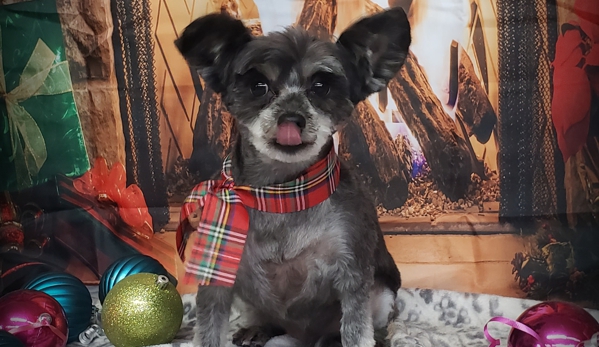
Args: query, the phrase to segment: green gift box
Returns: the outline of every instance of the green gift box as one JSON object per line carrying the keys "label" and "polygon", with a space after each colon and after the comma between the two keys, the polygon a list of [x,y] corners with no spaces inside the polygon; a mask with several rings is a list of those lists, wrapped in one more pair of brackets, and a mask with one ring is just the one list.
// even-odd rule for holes
{"label": "green gift box", "polygon": [[7,190],[11,191],[36,186],[60,174],[68,176],[79,176],[90,168],[79,117],[72,90],[71,80],[60,21],[56,8],[55,0],[32,0],[9,5],[0,6],[0,191]]}

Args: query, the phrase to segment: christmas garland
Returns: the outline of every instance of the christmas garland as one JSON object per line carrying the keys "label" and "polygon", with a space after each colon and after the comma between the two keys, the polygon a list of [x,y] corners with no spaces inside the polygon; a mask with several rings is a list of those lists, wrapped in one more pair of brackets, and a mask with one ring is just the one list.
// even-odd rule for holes
{"label": "christmas garland", "polygon": [[583,302],[593,307],[599,307],[599,250],[595,245],[599,244],[599,232],[592,228],[575,231],[558,226],[554,227],[547,223],[542,225],[540,230],[532,240],[530,250],[516,253],[511,263],[513,267],[512,272],[520,288],[529,299],[542,300],[560,299],[570,301]]}

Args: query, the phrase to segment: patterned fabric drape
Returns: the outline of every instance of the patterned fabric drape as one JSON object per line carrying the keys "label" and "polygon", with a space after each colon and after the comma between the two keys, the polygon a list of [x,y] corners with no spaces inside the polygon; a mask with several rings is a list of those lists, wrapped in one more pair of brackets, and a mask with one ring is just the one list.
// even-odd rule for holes
{"label": "patterned fabric drape", "polygon": [[113,39],[116,72],[119,89],[120,106],[125,136],[127,178],[129,184],[135,183],[140,186],[145,195],[147,204],[154,221],[154,227],[157,231],[168,222],[168,205],[161,153],[159,129],[159,119],[155,81],[153,45],[152,38],[150,4],[148,0],[111,0],[114,26]]}
{"label": "patterned fabric drape", "polygon": [[501,199],[501,217],[513,220],[529,220],[529,217],[555,215],[558,211],[557,187],[555,166],[556,144],[551,117],[550,42],[555,39],[555,35],[550,33],[556,24],[553,11],[549,16],[547,2],[542,0],[522,1],[498,0],[499,66],[499,106],[500,122],[499,131],[500,153],[499,161],[501,177],[500,183]]}

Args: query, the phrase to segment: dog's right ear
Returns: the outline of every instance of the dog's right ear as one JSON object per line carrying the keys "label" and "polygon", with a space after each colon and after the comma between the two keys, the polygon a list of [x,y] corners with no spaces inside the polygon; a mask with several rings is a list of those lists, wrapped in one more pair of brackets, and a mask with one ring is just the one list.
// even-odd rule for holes
{"label": "dog's right ear", "polygon": [[207,15],[199,18],[190,23],[175,42],[176,46],[191,67],[197,70],[208,86],[218,93],[225,92],[229,77],[230,64],[241,49],[254,38],[242,22],[226,14],[217,13]]}
{"label": "dog's right ear", "polygon": [[387,84],[398,72],[406,60],[411,42],[411,30],[407,15],[402,8],[396,7],[361,19],[346,29],[337,40],[337,44],[346,55],[355,75],[350,88],[351,100],[356,104],[365,99],[370,95],[383,89]]}

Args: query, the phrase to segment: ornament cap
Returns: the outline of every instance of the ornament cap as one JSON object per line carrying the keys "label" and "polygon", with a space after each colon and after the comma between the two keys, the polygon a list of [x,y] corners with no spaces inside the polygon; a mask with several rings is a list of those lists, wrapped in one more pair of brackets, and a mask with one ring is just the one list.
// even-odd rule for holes
{"label": "ornament cap", "polygon": [[40,323],[44,326],[50,325],[52,322],[52,316],[48,313],[42,313],[38,318],[38,323]]}
{"label": "ornament cap", "polygon": [[96,324],[92,324],[85,330],[79,334],[79,342],[84,345],[88,345],[97,337],[101,335],[101,328]]}
{"label": "ornament cap", "polygon": [[167,288],[170,281],[169,281],[168,277],[167,277],[163,275],[158,275],[157,280],[156,278],[156,283],[160,289],[165,289]]}

